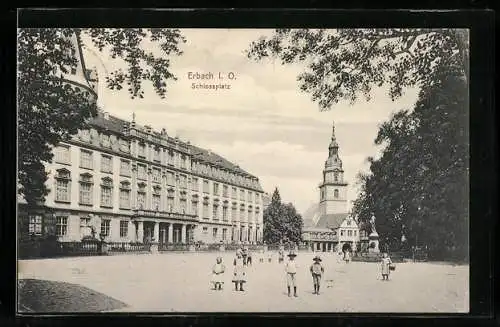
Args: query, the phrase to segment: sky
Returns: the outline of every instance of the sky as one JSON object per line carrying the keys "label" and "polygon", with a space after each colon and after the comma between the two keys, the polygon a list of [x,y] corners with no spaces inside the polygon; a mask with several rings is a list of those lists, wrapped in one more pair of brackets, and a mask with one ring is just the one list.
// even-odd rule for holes
{"label": "sky", "polygon": [[[403,96],[394,102],[390,100],[385,89],[374,89],[369,103],[362,98],[355,103],[340,102],[329,111],[320,112],[318,104],[312,101],[309,94],[301,92],[296,77],[305,68],[299,65],[283,66],[278,60],[252,61],[245,56],[244,52],[252,41],[263,35],[270,35],[273,30],[251,29],[181,29],[186,41],[181,47],[184,53],[180,56],[171,58],[171,71],[179,79],[167,85],[168,93],[166,99],[162,99],[147,86],[144,99],[131,99],[126,90],[116,91],[107,89],[104,83],[105,75],[123,64],[119,61],[89,48],[84,52],[86,66],[97,68],[100,80],[98,103],[104,111],[123,119],[131,120],[134,112],[138,124],[151,126],[158,131],[165,127],[168,134],[215,152],[259,178],[264,191],[270,193],[278,186],[283,202],[292,202],[300,213],[319,200],[319,185],[328,151],[333,121],[346,180],[349,184],[348,193],[348,210],[357,196],[358,188],[356,180],[357,173],[369,171],[367,156],[377,157],[381,149],[373,144],[379,125],[390,117],[392,113],[401,109],[411,109],[416,101],[417,90],[407,90]],[[227,82],[232,88],[217,90],[192,89],[191,84],[198,81],[189,79],[189,72],[213,73],[217,78],[219,71],[223,77],[232,72],[235,78]]]}

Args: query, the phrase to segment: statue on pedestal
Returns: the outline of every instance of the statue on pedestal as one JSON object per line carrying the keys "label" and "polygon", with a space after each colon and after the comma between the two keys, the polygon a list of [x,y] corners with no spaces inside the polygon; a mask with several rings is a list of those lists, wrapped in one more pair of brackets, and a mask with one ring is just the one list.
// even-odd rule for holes
{"label": "statue on pedestal", "polygon": [[376,219],[374,214],[372,213],[371,219],[370,220],[371,228],[371,232],[369,236],[369,247],[368,249],[370,253],[378,253],[380,252],[379,247],[379,236],[376,230],[375,225],[375,221]]}

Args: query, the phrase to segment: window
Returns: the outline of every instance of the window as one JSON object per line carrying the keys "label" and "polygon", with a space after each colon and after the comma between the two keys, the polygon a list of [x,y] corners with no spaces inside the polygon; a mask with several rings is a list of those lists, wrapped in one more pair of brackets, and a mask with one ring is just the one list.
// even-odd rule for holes
{"label": "window", "polygon": [[227,204],[225,204],[222,209],[222,211],[223,221],[227,221],[228,219],[228,211]]}
{"label": "window", "polygon": [[245,209],[244,205],[240,207],[240,221],[243,221],[245,218]]}
{"label": "window", "polygon": [[339,198],[339,193],[338,189],[335,189],[334,192],[334,198]]}
{"label": "window", "polygon": [[91,151],[81,150],[80,155],[80,167],[83,168],[89,169],[93,169],[93,158],[92,153]]}
{"label": "window", "polygon": [[351,220],[348,220],[347,223],[348,226],[352,225],[351,224]]}
{"label": "window", "polygon": [[243,190],[240,190],[240,200],[243,201],[244,201],[245,195],[245,190],[241,189]]}
{"label": "window", "polygon": [[334,174],[334,181],[337,182],[338,182],[338,174],[336,171]]}
{"label": "window", "polygon": [[141,164],[138,164],[137,167],[137,175],[138,179],[146,180],[147,178],[146,170],[146,166]]}
{"label": "window", "polygon": [[100,233],[105,236],[109,236],[110,234],[110,224],[111,220],[109,219],[103,219],[102,218],[101,223]]}
{"label": "window", "polygon": [[101,155],[101,172],[110,173],[112,172],[112,157],[105,155]]}
{"label": "window", "polygon": [[185,189],[187,188],[187,176],[185,175],[179,175],[179,180],[180,188]]}
{"label": "window", "polygon": [[198,199],[197,197],[193,197],[191,203],[192,214],[197,215],[198,213]]}
{"label": "window", "polygon": [[125,176],[130,176],[130,161],[125,160],[121,160],[120,163],[120,175]]}
{"label": "window", "polygon": [[348,236],[352,236],[352,230],[348,230]]}
{"label": "window", "polygon": [[160,206],[161,198],[159,194],[153,194],[152,202],[153,208],[151,209],[158,211],[160,210]]}
{"label": "window", "polygon": [[218,220],[218,204],[215,204],[214,202],[213,207],[213,218],[214,220]]}
{"label": "window", "polygon": [[186,157],[187,156],[183,155],[181,157],[181,167],[182,169],[186,169]]}
{"label": "window", "polygon": [[29,226],[28,230],[30,235],[32,234],[37,235],[41,235],[42,233],[42,216],[40,215],[30,215],[29,218]]}
{"label": "window", "polygon": [[80,233],[81,237],[85,236],[87,234],[87,230],[88,230],[90,226],[91,218],[89,217],[81,217],[80,220]]}
{"label": "window", "polygon": [[227,230],[228,229],[224,228],[222,230],[222,240],[226,240],[227,234]]}
{"label": "window", "polygon": [[153,168],[152,173],[152,178],[153,182],[160,183],[161,181],[161,170],[158,168]]}
{"label": "window", "polygon": [[232,214],[232,220],[235,221],[237,220],[237,207],[236,203],[233,203],[232,206],[232,211],[231,216]]}
{"label": "window", "polygon": [[79,203],[81,204],[88,205],[92,205],[93,201],[92,202],[93,193],[92,195],[93,187],[92,176],[89,174],[84,174],[80,175],[80,184]]}
{"label": "window", "polygon": [[227,185],[223,185],[223,195],[224,197],[228,197],[228,187]]}
{"label": "window", "polygon": [[208,201],[206,198],[203,203],[203,218],[208,219],[209,217],[209,206]]}
{"label": "window", "polygon": [[144,189],[139,189],[137,192],[137,208],[140,209],[145,209],[146,199],[146,193]]}
{"label": "window", "polygon": [[63,236],[67,235],[67,225],[68,217],[66,216],[57,216],[56,219],[56,236]]}
{"label": "window", "polygon": [[191,186],[191,190],[194,191],[198,191],[198,178],[192,178]]}
{"label": "window", "polygon": [[252,215],[253,211],[251,206],[249,206],[248,209],[248,217],[247,215],[248,220],[252,220]]}
{"label": "window", "polygon": [[247,201],[251,201],[252,192],[250,191],[248,191],[247,194]]}
{"label": "window", "polygon": [[70,202],[70,183],[71,179],[70,172],[65,169],[61,169],[56,172],[55,181],[56,179],[55,186],[56,186],[55,201],[68,202]]}
{"label": "window", "polygon": [[130,152],[130,146],[128,140],[122,139],[119,140],[120,151],[123,152],[127,153]]}
{"label": "window", "polygon": [[203,234],[207,234],[208,232],[208,227],[203,227]]}
{"label": "window", "polygon": [[213,194],[215,195],[219,195],[219,184],[217,183],[213,183]]}
{"label": "window", "polygon": [[130,183],[126,182],[122,182],[120,188],[120,192],[119,207],[125,209],[129,209],[130,207]]}
{"label": "window", "polygon": [[186,198],[181,198],[180,201],[180,212],[183,214],[185,214],[187,210],[187,202]]}
{"label": "window", "polygon": [[203,192],[205,193],[209,193],[209,182],[206,180],[204,180],[203,183]]}
{"label": "window", "polygon": [[160,162],[160,149],[157,147],[154,148],[153,156],[153,160],[157,162]]}
{"label": "window", "polygon": [[167,184],[170,186],[175,186],[175,176],[173,172],[167,172]]}
{"label": "window", "polygon": [[325,193],[323,189],[321,191],[321,200],[325,199]]}
{"label": "window", "polygon": [[174,164],[174,152],[170,150],[169,152],[168,150],[168,164],[173,166]]}
{"label": "window", "polygon": [[172,190],[168,190],[167,201],[167,208],[169,212],[172,212],[174,208],[174,191]]}
{"label": "window", "polygon": [[112,183],[112,179],[108,178],[103,178],[101,186],[101,206],[110,207],[112,207],[112,190],[113,186]]}
{"label": "window", "polygon": [[354,231],[354,235],[356,238],[357,234],[357,231],[355,229]]}
{"label": "window", "polygon": [[105,134],[101,134],[101,143],[103,147],[108,147],[109,149],[110,145],[110,136]]}
{"label": "window", "polygon": [[232,191],[231,198],[236,199],[237,195],[237,189],[236,187],[232,187]]}
{"label": "window", "polygon": [[120,221],[120,237],[127,237],[128,233],[128,228],[129,222],[125,220],[124,221]]}
{"label": "window", "polygon": [[55,150],[55,158],[57,163],[68,164],[70,164],[70,147],[65,145],[59,145]]}
{"label": "window", "polygon": [[141,157],[145,158],[145,144],[143,143],[139,143],[138,146],[138,156]]}
{"label": "window", "polygon": [[341,232],[340,235],[340,236],[344,236],[344,230],[339,231]]}
{"label": "window", "polygon": [[216,238],[217,236],[217,228],[213,228],[213,238]]}

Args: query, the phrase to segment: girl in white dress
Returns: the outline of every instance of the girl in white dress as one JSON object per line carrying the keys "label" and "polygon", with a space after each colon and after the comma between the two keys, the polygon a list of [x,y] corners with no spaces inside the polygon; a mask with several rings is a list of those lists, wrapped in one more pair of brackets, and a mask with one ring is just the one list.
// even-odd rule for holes
{"label": "girl in white dress", "polygon": [[392,263],[392,262],[387,253],[383,253],[383,256],[381,262],[381,272],[383,279],[381,280],[389,280],[390,270],[390,268],[389,268]]}

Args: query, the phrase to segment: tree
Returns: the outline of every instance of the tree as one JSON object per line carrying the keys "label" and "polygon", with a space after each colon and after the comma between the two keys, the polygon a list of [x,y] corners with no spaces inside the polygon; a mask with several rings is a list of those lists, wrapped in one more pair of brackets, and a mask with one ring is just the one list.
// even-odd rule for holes
{"label": "tree", "polygon": [[370,160],[371,174],[361,176],[362,191],[360,197],[355,201],[353,210],[361,220],[368,220],[372,211],[377,217],[377,228],[391,250],[400,247],[403,231],[410,245],[428,245],[430,258],[441,259],[465,259],[468,254],[468,206],[467,202],[468,168],[468,112],[463,109],[467,107],[467,85],[460,72],[443,69],[437,71],[436,82],[432,87],[422,90],[413,112],[400,111],[380,127],[375,143],[386,145],[379,160]]}
{"label": "tree", "polygon": [[282,203],[278,189],[276,188],[273,193],[271,202],[264,212],[264,228],[263,233],[264,241],[269,244],[274,244],[282,242],[290,242],[299,243],[301,240],[301,233],[303,224],[302,217],[297,212],[295,208],[291,203],[287,204]]}
{"label": "tree", "polygon": [[283,64],[302,62],[306,64],[306,70],[297,77],[301,90],[311,94],[313,101],[318,102],[321,110],[327,110],[341,100],[349,100],[352,104],[361,92],[369,100],[372,87],[389,84],[389,95],[393,99],[401,95],[405,87],[416,86],[424,88],[433,84],[438,67],[447,66],[459,67],[464,77],[468,80],[469,71],[468,34],[466,30],[450,29],[342,29],[338,30],[278,29],[270,38],[264,37],[252,42],[247,53],[248,57],[257,60],[267,57],[278,57]]}
{"label": "tree", "polygon": [[[158,95],[163,98],[166,96],[167,81],[176,79],[170,71],[169,56],[182,54],[177,45],[185,41],[178,30],[160,29],[50,29],[38,28],[18,30],[18,148],[18,174],[19,192],[29,204],[36,204],[43,201],[48,192],[44,184],[47,179],[44,163],[52,160],[51,148],[86,126],[87,121],[97,113],[96,103],[89,100],[87,95],[80,89],[68,87],[63,78],[63,74],[67,74],[77,67],[77,50],[71,40],[75,35],[79,45],[83,46],[81,36],[87,36],[99,51],[108,50],[113,58],[122,58],[127,69],[118,69],[105,78],[107,87],[113,90],[120,90],[127,84],[131,98],[144,97],[143,82],[149,81]],[[140,45],[145,39],[159,46],[163,52],[162,56],[156,56],[153,52],[144,50]]]}

